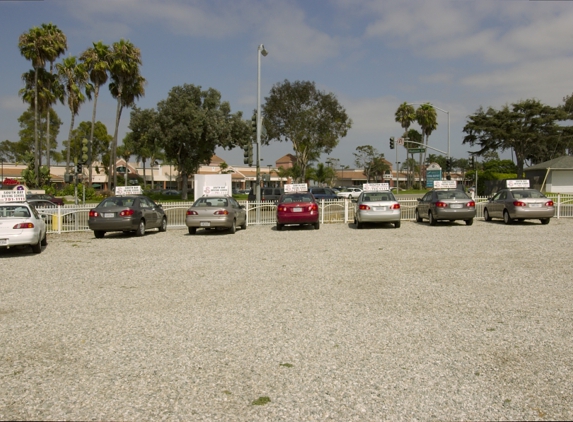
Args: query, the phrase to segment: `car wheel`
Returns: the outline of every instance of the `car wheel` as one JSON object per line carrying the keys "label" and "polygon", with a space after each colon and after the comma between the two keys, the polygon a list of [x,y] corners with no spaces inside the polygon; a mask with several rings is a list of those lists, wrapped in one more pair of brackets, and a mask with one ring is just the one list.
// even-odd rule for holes
{"label": "car wheel", "polygon": [[474,224],[473,223],[474,219],[472,217],[471,219],[465,220],[466,225],[470,226]]}
{"label": "car wheel", "polygon": [[42,241],[41,237],[40,237],[37,243],[32,245],[31,246],[32,251],[33,253],[38,254],[42,252]]}
{"label": "car wheel", "polygon": [[163,217],[161,221],[161,226],[160,224],[159,231],[162,232],[166,232],[167,228],[167,221],[166,217]]}
{"label": "car wheel", "polygon": [[191,236],[192,235],[196,234],[196,230],[198,230],[194,227],[190,227],[188,228],[188,232]]}
{"label": "car wheel", "polygon": [[430,211],[428,215],[429,220],[429,224],[432,226],[435,226],[437,222],[434,217],[431,211]]}
{"label": "car wheel", "polygon": [[320,224],[321,223],[317,222],[313,224],[314,230],[319,230],[320,228]]}
{"label": "car wheel", "polygon": [[232,225],[229,229],[229,231],[231,234],[235,234],[236,232],[236,221],[234,220],[232,221]]}
{"label": "car wheel", "polygon": [[491,221],[492,219],[486,207],[484,210],[484,220],[487,221]]}
{"label": "car wheel", "polygon": [[544,218],[539,220],[542,222],[540,223],[544,225],[549,224],[550,220],[550,218]]}
{"label": "car wheel", "polygon": [[245,219],[243,223],[243,224],[240,225],[241,230],[246,230],[247,228],[247,221],[245,216]]}
{"label": "car wheel", "polygon": [[95,229],[94,234],[95,238],[99,239],[103,238],[105,233],[104,231],[96,230]]}
{"label": "car wheel", "polygon": [[144,236],[145,232],[145,222],[142,218],[142,220],[140,220],[138,227],[135,233],[138,237]]}
{"label": "car wheel", "polygon": [[362,223],[358,221],[356,221],[356,229],[362,229],[363,227],[363,223]]}
{"label": "car wheel", "polygon": [[394,227],[397,229],[401,227],[401,221],[398,221],[394,223]]}
{"label": "car wheel", "polygon": [[511,219],[509,214],[507,210],[504,210],[503,215],[504,223],[506,224],[510,224],[512,223],[512,219]]}
{"label": "car wheel", "polygon": [[277,223],[276,225],[277,231],[282,231],[284,227],[284,225],[282,224]]}
{"label": "car wheel", "polygon": [[423,221],[423,220],[419,213],[417,209],[415,211],[415,221],[419,223]]}
{"label": "car wheel", "polygon": [[47,237],[47,233],[44,233],[44,235],[41,242],[41,246],[46,246],[48,244]]}

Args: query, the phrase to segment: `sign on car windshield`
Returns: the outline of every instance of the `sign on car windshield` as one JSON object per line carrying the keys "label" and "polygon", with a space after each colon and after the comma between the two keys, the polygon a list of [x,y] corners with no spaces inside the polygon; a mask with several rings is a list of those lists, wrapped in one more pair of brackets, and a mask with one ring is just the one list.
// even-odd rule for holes
{"label": "sign on car windshield", "polygon": [[363,184],[363,191],[366,192],[374,192],[385,191],[389,191],[389,184],[387,183],[371,183],[369,184]]}
{"label": "sign on car windshield", "polygon": [[117,186],[115,189],[115,194],[116,196],[135,195],[140,195],[141,193],[141,187],[139,186]]}
{"label": "sign on car windshield", "polygon": [[506,180],[506,184],[507,188],[528,188],[530,187],[530,183],[528,179],[521,179],[517,180]]}
{"label": "sign on car windshield", "polygon": [[303,184],[285,184],[284,187],[284,192],[286,193],[307,192],[308,188],[306,183],[301,183]]}
{"label": "sign on car windshield", "polygon": [[205,196],[229,196],[229,187],[227,186],[205,186],[203,190],[204,197]]}
{"label": "sign on car windshield", "polygon": [[14,190],[8,191],[4,190],[0,190],[0,202],[25,202],[26,200],[26,194],[24,190]]}
{"label": "sign on car windshield", "polygon": [[447,181],[441,180],[443,181],[434,181],[434,188],[437,189],[455,189],[457,186],[457,182],[454,180],[445,180]]}

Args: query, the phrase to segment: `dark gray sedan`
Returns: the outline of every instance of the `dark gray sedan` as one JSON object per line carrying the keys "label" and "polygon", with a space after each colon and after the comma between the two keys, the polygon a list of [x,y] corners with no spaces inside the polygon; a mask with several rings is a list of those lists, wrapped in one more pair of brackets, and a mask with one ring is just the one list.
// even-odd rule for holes
{"label": "dark gray sedan", "polygon": [[461,220],[465,221],[466,225],[472,225],[476,214],[475,202],[462,190],[454,189],[446,189],[442,190],[433,190],[425,194],[422,198],[418,198],[418,204],[415,211],[415,218],[417,222],[421,222],[425,219],[429,220],[430,225],[434,226],[439,220],[452,221]]}
{"label": "dark gray sedan", "polygon": [[514,220],[521,221],[528,219],[539,219],[542,224],[548,224],[554,215],[555,210],[553,201],[537,190],[529,188],[525,188],[521,189],[517,188],[507,188],[499,191],[488,201],[484,208],[484,220],[490,221],[494,218],[502,218],[506,224],[511,224]]}
{"label": "dark gray sedan", "polygon": [[90,210],[88,224],[90,229],[94,231],[94,237],[99,238],[104,237],[105,233],[114,231],[133,232],[138,236],[143,236],[147,229],[157,228],[161,232],[165,232],[167,228],[167,218],[161,205],[157,204],[152,200],[146,196],[134,195],[127,195],[125,196],[115,196],[104,199],[97,207]]}
{"label": "dark gray sedan", "polygon": [[247,227],[247,220],[245,207],[241,205],[233,198],[229,196],[220,196],[216,197],[201,197],[187,210],[185,223],[187,224],[189,234],[195,234],[198,228],[208,229],[228,229],[230,233],[234,234],[238,225],[244,231]]}

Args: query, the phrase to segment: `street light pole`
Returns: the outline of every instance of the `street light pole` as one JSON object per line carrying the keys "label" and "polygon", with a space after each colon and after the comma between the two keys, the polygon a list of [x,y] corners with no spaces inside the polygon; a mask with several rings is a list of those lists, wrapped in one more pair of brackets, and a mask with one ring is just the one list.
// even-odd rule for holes
{"label": "street light pole", "polygon": [[256,199],[257,203],[259,203],[261,199],[260,180],[260,164],[261,134],[260,92],[260,87],[261,59],[261,55],[266,57],[268,53],[263,44],[260,44],[257,49],[257,60],[258,64],[257,69],[257,113],[256,122],[257,124],[256,133]]}

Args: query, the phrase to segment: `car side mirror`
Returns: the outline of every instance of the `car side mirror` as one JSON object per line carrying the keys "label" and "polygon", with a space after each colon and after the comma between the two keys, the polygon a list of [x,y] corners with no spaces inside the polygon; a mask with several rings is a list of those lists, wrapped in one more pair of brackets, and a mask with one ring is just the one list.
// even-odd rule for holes
{"label": "car side mirror", "polygon": [[158,208],[162,208],[162,204],[156,204]]}
{"label": "car side mirror", "polygon": [[240,209],[245,209],[245,205],[240,205],[240,207],[239,205]]}
{"label": "car side mirror", "polygon": [[420,202],[422,201],[422,198],[417,198],[417,201]]}

